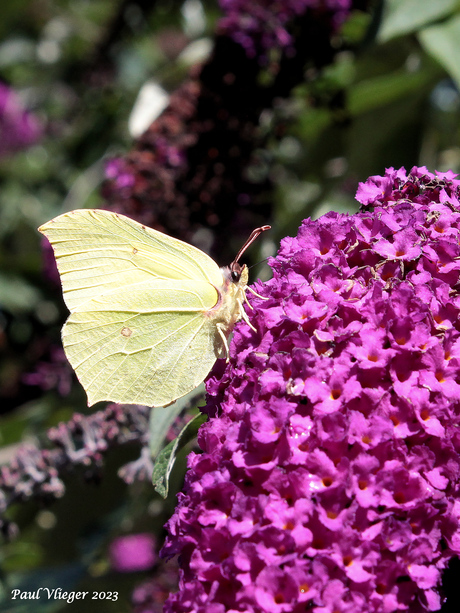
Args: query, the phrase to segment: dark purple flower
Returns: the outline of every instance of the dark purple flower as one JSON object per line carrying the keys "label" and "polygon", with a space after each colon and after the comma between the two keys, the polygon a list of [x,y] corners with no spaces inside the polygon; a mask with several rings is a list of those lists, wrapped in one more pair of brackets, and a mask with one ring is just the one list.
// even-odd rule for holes
{"label": "dark purple flower", "polygon": [[42,137],[42,129],[39,122],[35,116],[24,109],[17,95],[11,88],[0,82],[0,156],[7,155],[36,143]]}
{"label": "dark purple flower", "polygon": [[41,360],[36,363],[33,371],[25,373],[22,378],[23,382],[32,386],[38,386],[44,390],[49,390],[54,389],[63,397],[67,396],[70,392],[73,379],[73,372],[66,358],[64,351],[61,346],[51,345],[49,351],[47,360]]}
{"label": "dark purple flower", "polygon": [[[98,475],[104,456],[110,449],[129,444],[148,446],[148,431],[149,410],[147,406],[133,405],[128,406],[109,404],[106,408],[89,416],[75,414],[67,424],[61,423],[47,432],[52,449],[41,449],[30,443],[21,446],[10,462],[0,467],[0,514],[15,503],[33,499],[43,502],[62,497],[65,492],[64,477],[75,471],[78,466],[83,467],[87,478],[91,479]],[[151,480],[151,461],[143,451],[138,462],[127,465],[120,476],[131,483],[135,478]],[[0,517],[0,531],[11,532],[15,528],[7,518]]]}
{"label": "dark purple flower", "polygon": [[218,363],[207,383],[209,420],[199,432],[202,455],[191,454],[185,490],[168,525],[169,535],[162,555],[179,555],[182,570],[180,588],[166,603],[166,613],[265,612],[377,613],[399,611],[436,611],[441,607],[440,578],[450,559],[460,554],[460,434],[460,299],[458,288],[460,265],[460,183],[452,173],[429,173],[426,168],[414,168],[410,171],[389,169],[383,177],[372,177],[357,190],[362,211],[354,215],[328,214],[316,221],[304,220],[297,237],[283,239],[279,254],[272,261],[273,279],[254,288],[267,300],[251,296],[252,309],[247,312],[257,333],[241,322],[234,332],[229,366]]}
{"label": "dark purple flower", "polygon": [[124,188],[129,188],[133,186],[135,182],[135,179],[133,175],[129,170],[125,161],[123,158],[112,158],[106,162],[105,171],[106,178],[112,181],[115,187],[120,190]]}
{"label": "dark purple flower", "polygon": [[153,578],[137,586],[134,591],[132,596],[133,608],[133,613],[162,613],[164,603],[170,592],[177,590],[177,579],[178,571],[177,564],[173,561],[163,562],[160,560],[155,569]]}
{"label": "dark purple flower", "polygon": [[288,28],[295,19],[305,14],[310,9],[319,21],[322,15],[331,23],[331,29],[337,28],[349,14],[352,4],[352,0],[260,0],[249,2],[245,0],[220,0],[220,5],[224,14],[219,23],[220,31],[227,34],[243,47],[250,58],[258,56],[265,60],[270,50],[293,52],[293,37]]}

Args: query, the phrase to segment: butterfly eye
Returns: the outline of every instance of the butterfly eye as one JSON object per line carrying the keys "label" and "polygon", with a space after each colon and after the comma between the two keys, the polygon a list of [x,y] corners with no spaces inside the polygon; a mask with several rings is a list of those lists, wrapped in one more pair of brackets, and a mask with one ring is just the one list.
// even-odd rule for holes
{"label": "butterfly eye", "polygon": [[243,268],[237,261],[233,261],[229,267],[230,271],[230,277],[233,283],[239,283],[242,274]]}

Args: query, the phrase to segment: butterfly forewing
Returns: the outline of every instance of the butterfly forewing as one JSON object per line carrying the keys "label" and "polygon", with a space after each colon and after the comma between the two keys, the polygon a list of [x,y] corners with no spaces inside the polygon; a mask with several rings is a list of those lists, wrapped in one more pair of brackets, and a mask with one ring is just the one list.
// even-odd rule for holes
{"label": "butterfly forewing", "polygon": [[206,281],[219,288],[222,282],[222,275],[216,263],[204,253],[192,246],[142,225],[122,215],[118,215],[107,211],[86,209],[73,211],[62,215],[43,225],[40,229],[50,241],[54,249],[63,287],[64,298],[69,310],[73,311],[88,300],[114,290],[127,287],[156,278],[200,280]]}

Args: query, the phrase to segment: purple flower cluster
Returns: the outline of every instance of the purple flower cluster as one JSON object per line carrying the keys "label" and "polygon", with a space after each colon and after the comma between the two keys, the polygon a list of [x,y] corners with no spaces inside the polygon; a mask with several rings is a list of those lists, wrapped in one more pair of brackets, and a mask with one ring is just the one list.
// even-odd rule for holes
{"label": "purple flower cluster", "polygon": [[[110,404],[104,409],[90,416],[75,414],[68,423],[61,423],[47,432],[48,439],[54,446],[49,449],[41,449],[30,443],[22,445],[10,462],[0,467],[0,515],[15,503],[33,499],[43,501],[47,501],[62,497],[65,492],[64,476],[73,472],[79,466],[84,468],[86,477],[91,478],[99,472],[105,455],[110,449],[130,444],[144,445],[143,449],[148,450],[148,434],[149,408],[139,405],[124,405]],[[135,480],[151,479],[153,465],[148,453],[142,451],[140,459],[120,468],[120,477],[130,484]],[[0,517],[0,532],[12,535],[16,529],[7,518]]]}
{"label": "purple flower cluster", "polygon": [[0,82],[0,157],[29,146],[37,142],[40,138],[42,134],[42,129],[37,119],[23,108],[16,93],[6,85]]}
{"label": "purple flower cluster", "polygon": [[220,6],[225,15],[219,22],[220,31],[229,35],[246,50],[247,55],[252,58],[258,56],[264,57],[272,49],[292,51],[293,47],[293,38],[288,28],[293,20],[305,14],[308,9],[312,11],[318,16],[329,16],[333,30],[343,22],[348,15],[351,7],[352,0],[255,0],[251,2],[244,0],[220,0]]}
{"label": "purple flower cluster", "polygon": [[[201,87],[197,79],[192,77],[171,95],[170,102],[167,108],[150,126],[137,141],[135,147],[127,156],[114,158],[107,161],[105,169],[106,180],[102,190],[102,195],[107,201],[108,209],[133,217],[138,221],[162,231],[166,229],[172,234],[178,233],[182,238],[186,238],[187,216],[187,189],[176,187],[188,170],[187,149],[197,144],[199,127],[195,120],[197,100],[201,91]],[[188,124],[195,121],[192,130]],[[178,226],[182,228],[183,234],[178,230]]]}
{"label": "purple flower cluster", "polygon": [[25,373],[22,377],[22,381],[27,385],[40,387],[43,390],[56,390],[60,396],[65,397],[70,393],[73,379],[73,372],[63,350],[62,346],[50,345],[48,352],[48,359],[39,360],[35,363],[33,371]]}
{"label": "purple flower cluster", "polygon": [[450,559],[460,554],[460,293],[460,183],[452,172],[432,174],[422,167],[410,171],[389,169],[383,177],[372,177],[358,188],[357,199],[364,205],[356,215],[330,213],[315,221],[304,220],[297,237],[283,239],[279,254],[272,260],[273,278],[255,289],[268,299],[251,298],[255,310],[247,312],[257,333],[241,322],[234,333],[229,366],[219,362],[207,384],[209,420],[198,433],[202,455],[191,454],[185,490],[169,526],[169,536],[162,553],[165,557],[180,553],[181,575],[180,590],[167,600],[166,613],[288,613],[379,613],[436,611],[441,607],[440,578]]}

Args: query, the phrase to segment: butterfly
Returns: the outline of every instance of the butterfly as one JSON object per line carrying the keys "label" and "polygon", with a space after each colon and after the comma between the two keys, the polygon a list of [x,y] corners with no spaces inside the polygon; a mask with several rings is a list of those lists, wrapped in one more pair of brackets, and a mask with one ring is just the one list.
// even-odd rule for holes
{"label": "butterfly", "polygon": [[243,319],[253,328],[243,307],[247,290],[257,295],[248,285],[248,267],[237,263],[247,247],[271,226],[263,226],[254,230],[229,267],[221,268],[205,253],[191,245],[141,224],[123,215],[96,209],[81,209],[62,214],[39,228],[52,245],[61,279],[64,300],[71,313],[61,332],[65,354],[87,394],[89,407],[99,401],[164,407],[192,390],[205,379],[217,358],[228,358],[228,338],[236,322]]}

